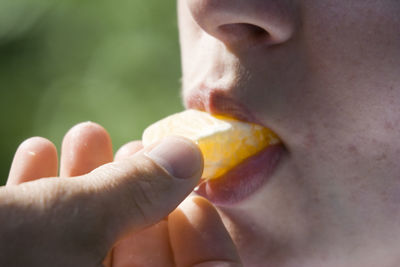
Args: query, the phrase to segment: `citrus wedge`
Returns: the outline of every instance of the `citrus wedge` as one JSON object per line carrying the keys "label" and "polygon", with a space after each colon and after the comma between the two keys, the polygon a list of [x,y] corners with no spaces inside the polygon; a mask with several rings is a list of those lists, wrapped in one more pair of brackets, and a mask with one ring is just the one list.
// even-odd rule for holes
{"label": "citrus wedge", "polygon": [[203,179],[215,179],[221,176],[238,164],[247,158],[255,154],[270,145],[280,143],[278,137],[269,129],[257,124],[244,122],[231,118],[223,116],[214,116],[202,111],[192,110],[187,110],[182,112],[171,115],[151,125],[144,131],[142,140],[144,147],[156,142],[168,136],[174,135],[188,138],[195,142],[199,147],[204,157],[204,164]]}

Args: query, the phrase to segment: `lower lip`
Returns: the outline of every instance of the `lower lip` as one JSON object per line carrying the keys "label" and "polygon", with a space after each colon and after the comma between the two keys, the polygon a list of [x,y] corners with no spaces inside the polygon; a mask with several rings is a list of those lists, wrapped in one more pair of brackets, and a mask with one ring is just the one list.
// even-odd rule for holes
{"label": "lower lip", "polygon": [[253,194],[271,177],[279,162],[284,151],[284,147],[281,145],[271,145],[254,156],[250,157],[227,173],[217,179],[207,181],[202,183],[196,188],[195,192],[200,195],[208,199],[216,205],[230,205],[235,204],[247,198]]}

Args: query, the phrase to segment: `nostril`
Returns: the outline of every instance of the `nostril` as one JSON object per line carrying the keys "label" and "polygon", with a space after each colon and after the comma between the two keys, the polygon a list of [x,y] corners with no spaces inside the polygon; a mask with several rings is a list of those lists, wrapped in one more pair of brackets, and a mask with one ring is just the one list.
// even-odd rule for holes
{"label": "nostril", "polygon": [[257,26],[253,24],[245,23],[232,23],[230,24],[226,24],[218,26],[218,33],[220,40],[227,45],[231,44],[232,45],[243,42],[246,42],[250,44],[263,43],[270,38],[270,34],[266,30],[261,27]]}
{"label": "nostril", "polygon": [[246,23],[236,23],[232,24],[227,24],[219,26],[219,30],[224,32],[225,34],[244,35],[258,36],[262,36],[266,34],[268,35],[268,32],[262,28],[258,26],[252,24]]}
{"label": "nostril", "polygon": [[275,46],[286,43],[295,35],[296,31],[301,24],[301,18],[300,1],[282,0],[179,0],[179,8],[180,12],[188,12],[188,16],[192,18],[195,26],[199,33],[204,33],[209,36],[213,37],[224,44],[231,52],[240,51],[255,47],[260,48],[265,48]]}

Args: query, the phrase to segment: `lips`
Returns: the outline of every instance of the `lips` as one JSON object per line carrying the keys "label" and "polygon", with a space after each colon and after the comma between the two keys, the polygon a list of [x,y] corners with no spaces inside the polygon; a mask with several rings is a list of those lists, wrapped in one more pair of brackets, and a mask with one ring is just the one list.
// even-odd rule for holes
{"label": "lips", "polygon": [[[279,163],[285,150],[283,144],[275,144],[267,147],[263,150],[248,158],[221,177],[202,182],[195,190],[196,193],[208,199],[215,204],[220,205],[231,205],[239,202],[249,197],[253,194],[267,182],[273,174]],[[229,116],[244,121],[263,125],[259,121],[245,105],[235,99],[235,97],[229,94],[230,90],[226,90],[210,89],[206,87],[201,87],[191,91],[186,95],[185,100],[186,107],[197,109],[214,114]],[[269,128],[267,125],[262,126]]]}
{"label": "lips", "polygon": [[258,190],[273,175],[275,169],[276,169],[284,151],[283,145],[278,144],[269,146],[255,155],[247,159],[222,176],[217,179],[213,179],[202,183],[196,188],[195,192],[200,195],[208,199],[215,204],[220,205],[231,205],[246,199]]}

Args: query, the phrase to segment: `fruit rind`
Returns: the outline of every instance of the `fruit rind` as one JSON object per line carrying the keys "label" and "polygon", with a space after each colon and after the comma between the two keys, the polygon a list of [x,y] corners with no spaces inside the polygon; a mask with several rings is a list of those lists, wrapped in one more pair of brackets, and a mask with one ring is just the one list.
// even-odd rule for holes
{"label": "fruit rind", "polygon": [[187,110],[179,113],[171,115],[149,126],[143,133],[143,144],[145,147],[166,137],[173,135],[182,136],[192,140],[198,145],[204,156],[204,164],[203,179],[215,179],[221,176],[247,158],[257,153],[270,145],[279,143],[278,137],[269,129],[257,124],[244,122],[232,118],[221,116],[213,116],[207,113],[195,110]]}

